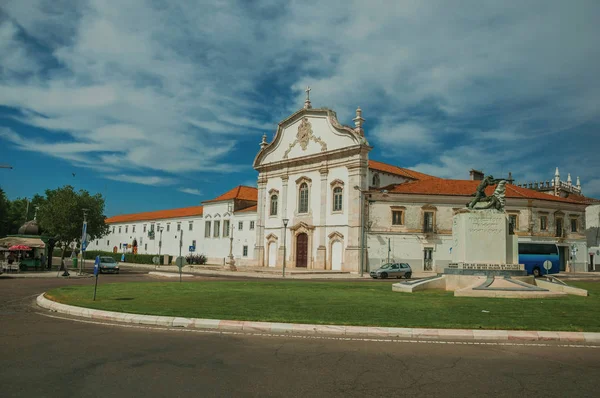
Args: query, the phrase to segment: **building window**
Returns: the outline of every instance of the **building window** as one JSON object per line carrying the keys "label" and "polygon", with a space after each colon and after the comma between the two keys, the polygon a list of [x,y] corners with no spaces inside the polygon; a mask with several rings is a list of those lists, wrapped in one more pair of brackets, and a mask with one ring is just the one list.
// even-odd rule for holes
{"label": "building window", "polygon": [[169,232],[170,232],[170,223],[167,223],[166,226],[166,231]]}
{"label": "building window", "polygon": [[181,231],[181,223],[178,222],[177,225],[177,229],[175,230],[180,231]]}
{"label": "building window", "polygon": [[299,192],[299,197],[298,212],[301,213],[308,213],[308,208],[309,191],[308,184],[304,182],[300,185]]}
{"label": "building window", "polygon": [[243,222],[241,221],[239,222],[238,223],[238,230],[241,230],[239,231],[243,230]]}
{"label": "building window", "polygon": [[208,238],[210,237],[211,225],[211,221],[206,221],[205,224],[205,237]]}
{"label": "building window", "polygon": [[561,218],[556,218],[556,237],[563,237],[564,233],[563,232],[563,219]]}
{"label": "building window", "polygon": [[132,227],[132,233],[135,233],[136,231],[136,227],[134,224]]}
{"label": "building window", "polygon": [[255,226],[255,222],[254,221],[250,221],[250,225],[249,229],[252,230],[254,230]]}
{"label": "building window", "polygon": [[195,249],[196,245],[196,240],[193,240],[192,243],[192,245]]}
{"label": "building window", "polygon": [[147,251],[147,244],[144,245],[144,250]]}
{"label": "building window", "polygon": [[99,241],[97,239],[96,241],[96,245],[99,245]]}
{"label": "building window", "polygon": [[574,218],[573,218],[569,221],[571,221],[571,232],[576,233],[578,230],[578,220]]}
{"label": "building window", "polygon": [[247,257],[248,255],[248,247],[249,246],[245,245],[243,247],[243,257]]}
{"label": "building window", "polygon": [[215,220],[214,223],[213,237],[218,238],[220,234],[220,220]]}
{"label": "building window", "polygon": [[223,237],[229,237],[230,221],[228,220],[224,220],[223,227]]}
{"label": "building window", "polygon": [[107,244],[106,242],[107,246],[110,246],[110,240],[107,240]]}
{"label": "building window", "polygon": [[335,187],[333,190],[333,211],[342,211],[343,188],[339,187]]}
{"label": "building window", "polygon": [[275,195],[271,195],[270,208],[270,215],[273,216],[277,215],[278,196],[279,195],[273,194]]}
{"label": "building window", "polygon": [[402,210],[396,210],[392,211],[392,225],[404,225],[404,215]]}
{"label": "building window", "polygon": [[545,231],[547,230],[547,216],[541,216],[540,219],[540,230]]}
{"label": "building window", "polygon": [[125,226],[125,233],[128,233],[128,226]]}
{"label": "building window", "polygon": [[191,220],[188,224],[188,227],[189,231],[193,231],[193,223]]}
{"label": "building window", "polygon": [[155,225],[153,222],[150,226],[150,231],[153,232],[154,232],[155,226]]}
{"label": "building window", "polygon": [[122,232],[122,228],[120,225],[119,228],[118,232],[121,233]]}
{"label": "building window", "polygon": [[146,233],[147,229],[146,224],[144,224],[143,227],[143,233]]}
{"label": "building window", "polygon": [[380,179],[379,174],[378,175],[377,173],[373,175],[372,182],[372,186],[375,187],[379,187],[380,183]]}
{"label": "building window", "polygon": [[518,230],[518,216],[515,214],[509,214],[509,225],[512,225],[512,230],[514,231]]}
{"label": "building window", "polygon": [[113,226],[112,228],[112,232],[114,235],[115,231],[115,226]]}
{"label": "building window", "polygon": [[433,233],[434,231],[434,213],[430,211],[426,211],[425,213],[424,211],[423,226],[423,232],[428,233]]}

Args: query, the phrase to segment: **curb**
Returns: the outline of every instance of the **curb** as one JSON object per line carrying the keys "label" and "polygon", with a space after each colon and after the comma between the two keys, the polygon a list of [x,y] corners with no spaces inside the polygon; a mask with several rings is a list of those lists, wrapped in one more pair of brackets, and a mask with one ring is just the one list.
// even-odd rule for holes
{"label": "curb", "polygon": [[37,297],[36,302],[41,308],[60,313],[92,319],[134,324],[221,331],[228,331],[255,333],[269,333],[302,334],[336,336],[358,336],[374,338],[391,338],[437,340],[452,339],[474,341],[552,341],[600,344],[600,333],[552,331],[486,330],[407,328],[301,324],[207,319],[143,315],[91,309],[63,304],[47,299],[44,292]]}

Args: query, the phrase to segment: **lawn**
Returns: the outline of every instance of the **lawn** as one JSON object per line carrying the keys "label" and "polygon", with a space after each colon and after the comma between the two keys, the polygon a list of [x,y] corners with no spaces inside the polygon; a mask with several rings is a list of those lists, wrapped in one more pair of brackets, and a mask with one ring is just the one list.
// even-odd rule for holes
{"label": "lawn", "polygon": [[140,314],[235,320],[247,320],[277,322],[404,327],[545,330],[600,332],[600,282],[578,282],[571,285],[589,290],[590,297],[572,296],[542,300],[532,299],[458,298],[451,292],[432,290],[414,293],[391,292],[391,283],[362,282],[250,281],[207,281],[203,282],[121,283],[99,285],[96,301],[92,301],[94,285],[61,287],[48,292],[49,298],[62,303],[91,308]]}

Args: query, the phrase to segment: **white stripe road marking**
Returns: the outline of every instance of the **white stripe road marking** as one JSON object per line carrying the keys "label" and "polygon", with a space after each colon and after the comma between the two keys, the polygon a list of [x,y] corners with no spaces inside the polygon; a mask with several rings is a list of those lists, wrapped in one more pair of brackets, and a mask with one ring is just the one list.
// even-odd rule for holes
{"label": "white stripe road marking", "polygon": [[600,349],[600,345],[570,344],[521,343],[517,342],[506,343],[498,342],[487,342],[428,340],[379,339],[375,338],[345,337],[338,337],[311,335],[279,334],[267,333],[255,333],[239,332],[219,330],[207,330],[174,328],[170,328],[113,323],[93,321],[63,317],[36,312],[36,314],[51,318],[83,323],[100,325],[149,330],[170,331],[196,333],[215,334],[236,335],[301,339],[324,340],[356,341],[367,342],[383,342],[406,343],[465,345],[505,346],[521,346],[544,347],[579,348],[591,348]]}

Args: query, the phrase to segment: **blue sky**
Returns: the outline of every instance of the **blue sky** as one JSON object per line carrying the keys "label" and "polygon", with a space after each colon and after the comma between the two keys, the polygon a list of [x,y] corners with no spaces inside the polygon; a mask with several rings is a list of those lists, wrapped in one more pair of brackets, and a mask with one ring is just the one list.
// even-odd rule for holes
{"label": "blue sky", "polygon": [[106,195],[107,215],[195,205],[240,184],[254,185],[257,176],[251,165],[263,133],[272,139],[277,123],[302,106],[305,86],[310,85],[313,106],[335,109],[342,124],[350,124],[357,106],[362,107],[367,138],[374,147],[371,158],[448,178],[468,178],[468,170],[475,167],[497,176],[512,172],[517,181],[548,180],[556,168],[580,177],[585,194],[600,197],[600,78],[600,23],[599,1],[346,1],[281,1],[87,0],[4,0],[0,9],[0,162],[12,165],[14,170],[0,169],[0,184],[12,200],[66,184]]}

